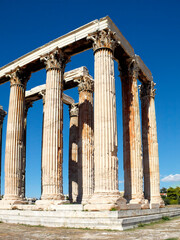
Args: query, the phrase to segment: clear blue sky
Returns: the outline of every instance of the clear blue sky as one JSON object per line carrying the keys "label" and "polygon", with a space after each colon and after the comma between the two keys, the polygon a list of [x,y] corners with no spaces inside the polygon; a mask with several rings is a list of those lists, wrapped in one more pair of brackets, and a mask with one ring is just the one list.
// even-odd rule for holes
{"label": "clear blue sky", "polygon": [[[58,0],[36,0],[26,1],[0,0],[0,67],[10,62],[32,50],[72,30],[93,20],[109,15],[125,37],[130,43],[134,49],[136,54],[140,55],[143,60],[152,72],[157,89],[156,102],[156,110],[158,134],[161,180],[165,177],[164,182],[162,180],[160,185],[166,187],[180,185],[180,109],[179,105],[180,73],[179,61],[180,51],[180,13],[180,0],[135,0],[123,1],[119,0],[115,1],[111,0],[73,1],[68,0],[64,1]],[[40,197],[40,186],[41,176],[40,172],[41,156],[42,109],[42,102],[38,101],[29,111],[28,116],[27,139],[27,163],[26,192],[27,196],[32,196]],[[123,181],[122,131],[121,83],[118,75],[117,64],[115,63],[116,92],[117,96],[118,134],[119,181]],[[91,50],[73,57],[65,70],[70,70],[82,66],[87,66],[92,76],[94,76],[93,64],[93,52]],[[69,119],[67,106],[64,106],[64,193],[68,193],[68,135]],[[33,74],[27,85],[27,90],[40,84],[45,84],[46,76],[45,71],[43,70]],[[9,83],[0,86],[0,104],[8,112],[9,92]],[[4,191],[4,163],[5,141],[7,117],[5,117],[3,132],[2,167],[2,194]],[[77,101],[78,97],[77,90],[65,91]],[[123,183],[120,183],[120,190],[123,190]]]}

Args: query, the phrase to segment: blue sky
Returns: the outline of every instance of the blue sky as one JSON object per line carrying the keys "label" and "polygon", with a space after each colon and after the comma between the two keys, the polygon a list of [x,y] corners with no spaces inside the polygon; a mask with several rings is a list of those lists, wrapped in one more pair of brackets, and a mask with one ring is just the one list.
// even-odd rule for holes
{"label": "blue sky", "polygon": [[[180,0],[144,0],[114,1],[100,0],[84,1],[38,0],[24,1],[0,0],[0,67],[5,65],[32,50],[78,27],[96,19],[109,15],[125,37],[130,43],[134,49],[136,54],[140,55],[153,74],[154,80],[157,84],[156,106],[156,111],[158,135],[160,166],[161,185],[166,187],[180,185],[180,129],[179,125],[180,117],[179,97],[180,79],[180,71],[179,62],[180,50],[179,46],[180,40],[180,17],[179,13],[180,5]],[[28,113],[27,140],[27,158],[26,195],[33,197],[40,197],[40,186],[41,176],[40,172],[41,164],[41,143],[42,121],[42,102],[40,101],[35,103]],[[120,190],[123,189],[123,178],[122,129],[121,84],[117,68],[117,64],[115,61],[116,94],[117,98],[118,143],[119,172]],[[69,124],[68,107],[64,106],[64,162],[63,166],[64,180],[64,193],[66,194],[68,190],[68,142],[69,136],[68,130]],[[92,49],[71,58],[71,62],[67,66],[66,71],[82,66],[87,66],[92,76],[94,76],[94,72],[93,68],[94,62]],[[27,90],[38,85],[45,83],[47,73],[43,70],[33,74],[27,85]],[[0,104],[8,112],[9,94],[9,82],[0,86]],[[2,158],[2,194],[4,191],[4,158],[7,116],[4,122],[3,135]],[[65,92],[78,101],[78,96],[77,89],[73,89]]]}

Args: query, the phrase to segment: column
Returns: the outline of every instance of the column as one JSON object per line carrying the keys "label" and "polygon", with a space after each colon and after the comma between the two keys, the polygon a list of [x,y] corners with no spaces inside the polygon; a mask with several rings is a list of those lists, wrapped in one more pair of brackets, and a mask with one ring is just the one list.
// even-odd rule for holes
{"label": "column", "polygon": [[159,164],[158,146],[157,137],[156,117],[155,110],[155,91],[154,86],[155,86],[154,82],[148,82],[146,83],[142,83],[140,90],[141,103],[142,123],[142,133],[143,151],[143,155],[144,177],[144,192],[145,196],[150,202],[151,208],[158,207],[164,207],[164,203],[160,196],[160,187]]}
{"label": "column", "polygon": [[2,106],[0,106],[0,196],[1,194],[1,161],[2,147],[2,133],[3,125],[4,117],[5,117],[7,113],[4,111]]}
{"label": "column", "polygon": [[[141,207],[145,207],[144,204],[145,203],[143,191],[143,170],[141,142],[140,114],[139,109],[139,102],[137,82],[138,74],[139,70],[136,63],[134,59],[128,59],[122,68],[119,64],[122,86],[122,98],[123,120],[123,153],[124,175],[124,196],[127,201],[132,204],[144,205]],[[148,201],[145,202],[148,203]]]}
{"label": "column", "polygon": [[113,53],[114,43],[112,35],[114,35],[109,31],[101,31],[90,37],[94,42],[93,46],[95,62],[95,73],[94,100],[94,146],[95,182],[95,190],[93,195],[89,202],[85,207],[85,209],[92,210],[109,210],[113,208],[120,209],[126,208],[126,200],[121,197],[118,188],[118,169],[117,146],[117,134],[116,111],[116,104],[115,85],[114,70]]}
{"label": "column", "polygon": [[21,190],[22,170],[23,145],[24,133],[24,118],[25,96],[25,91],[26,83],[30,75],[23,73],[19,68],[13,72],[9,75],[11,84],[10,95],[8,115],[7,129],[6,140],[5,165],[5,191],[4,200],[11,200],[12,202],[16,202],[16,200],[22,200]]}
{"label": "column", "polygon": [[79,134],[78,129],[78,104],[72,104],[70,107],[69,111],[70,117],[70,122],[69,141],[69,198],[70,202],[77,202],[78,192],[78,138]]}
{"label": "column", "polygon": [[32,107],[32,103],[30,102],[26,103],[25,101],[24,121],[24,128],[23,139],[23,143],[22,160],[22,172],[21,189],[21,195],[24,200],[25,197],[25,189],[26,167],[26,138],[27,122],[27,113],[30,107]]}
{"label": "column", "polygon": [[41,90],[43,91],[40,91],[38,95],[40,95],[42,97],[43,103],[43,110],[42,125],[42,131],[41,146],[41,195],[42,193],[42,188],[43,190],[42,185],[42,159],[43,145],[43,136],[44,122],[44,116],[45,102],[46,90]]}
{"label": "column", "polygon": [[46,100],[44,108],[43,138],[42,161],[42,191],[41,200],[64,200],[63,194],[62,171],[62,165],[63,157],[62,153],[63,149],[63,137],[62,133],[63,127],[63,104],[62,100],[63,84],[63,79],[64,71],[67,59],[61,50],[55,50],[55,51],[42,58],[46,66],[47,75],[46,82]]}
{"label": "column", "polygon": [[78,87],[79,95],[79,133],[78,156],[78,185],[79,189],[78,194],[78,202],[85,204],[89,199],[92,195],[94,191],[94,121],[93,100],[94,82],[90,77],[86,76],[80,82]]}

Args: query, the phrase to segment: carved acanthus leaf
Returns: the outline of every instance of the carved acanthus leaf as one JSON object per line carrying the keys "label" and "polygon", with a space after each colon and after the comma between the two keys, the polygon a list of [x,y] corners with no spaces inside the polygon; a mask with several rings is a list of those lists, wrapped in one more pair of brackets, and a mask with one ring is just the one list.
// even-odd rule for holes
{"label": "carved acanthus leaf", "polygon": [[78,103],[75,104],[74,102],[71,106],[70,104],[69,114],[70,112],[70,117],[77,116],[78,116],[79,111],[78,107]]}
{"label": "carved acanthus leaf", "polygon": [[5,116],[7,115],[7,112],[3,110],[2,106],[0,106],[0,124],[2,124]]}
{"label": "carved acanthus leaf", "polygon": [[81,78],[78,82],[79,82],[78,89],[79,92],[84,91],[93,92],[94,90],[94,80],[89,76],[85,76]]}
{"label": "carved acanthus leaf", "polygon": [[155,93],[156,89],[153,87],[157,84],[152,81],[150,82],[141,84],[140,89],[140,96],[141,98],[149,96],[149,97],[153,97],[153,98],[155,97]]}
{"label": "carved acanthus leaf", "polygon": [[12,71],[5,76],[10,78],[10,80],[11,86],[17,84],[23,85],[26,86],[27,81],[30,79],[31,73],[23,70],[19,67],[18,67],[13,71]]}
{"label": "carved acanthus leaf", "polygon": [[103,31],[98,31],[94,34],[90,35],[88,35],[87,40],[93,40],[93,48],[94,52],[99,49],[103,48],[107,48],[112,50],[113,51],[114,51],[114,47],[115,49],[117,43],[116,42],[113,37],[115,34],[116,33],[112,33],[110,30],[104,31],[106,30],[101,30]]}
{"label": "carved acanthus leaf", "polygon": [[122,67],[119,61],[119,63],[118,68],[120,72],[120,76],[124,76],[122,77],[126,76],[128,79],[129,77],[137,79],[139,74],[139,68],[137,63],[135,59],[136,58],[129,58],[124,61],[123,62],[124,65]]}
{"label": "carved acanthus leaf", "polygon": [[42,97],[43,101],[43,106],[45,103],[45,99],[46,93],[46,89],[42,90],[37,94]]}
{"label": "carved acanthus leaf", "polygon": [[60,49],[58,49],[58,48],[46,55],[41,57],[40,60],[44,62],[46,66],[46,70],[53,69],[61,69],[59,70],[64,71],[66,64],[70,61],[70,57],[66,54]]}

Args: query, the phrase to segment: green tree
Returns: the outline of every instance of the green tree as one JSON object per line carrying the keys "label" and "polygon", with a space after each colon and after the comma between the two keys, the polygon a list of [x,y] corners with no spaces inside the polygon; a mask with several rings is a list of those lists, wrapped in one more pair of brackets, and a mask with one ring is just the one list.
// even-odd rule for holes
{"label": "green tree", "polygon": [[160,193],[167,193],[167,188],[164,187],[160,189]]}
{"label": "green tree", "polygon": [[167,189],[167,196],[164,200],[166,204],[180,204],[180,187],[176,187],[176,188],[171,187]]}

